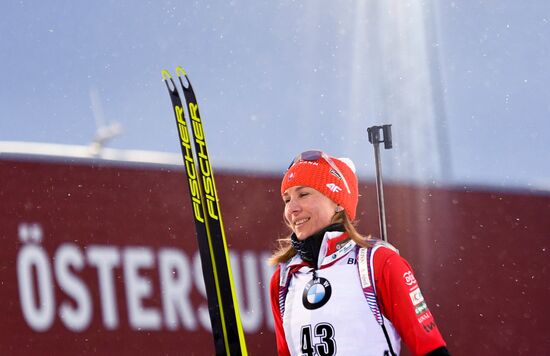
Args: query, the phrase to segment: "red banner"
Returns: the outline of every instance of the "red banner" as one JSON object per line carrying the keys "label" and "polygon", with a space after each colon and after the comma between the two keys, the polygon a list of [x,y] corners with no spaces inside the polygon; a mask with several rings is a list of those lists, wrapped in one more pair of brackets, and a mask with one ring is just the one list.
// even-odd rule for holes
{"label": "red banner", "polygon": [[[1,251],[0,286],[2,323],[0,327],[0,347],[3,354],[18,355],[41,354],[106,354],[129,355],[214,354],[207,306],[185,176],[181,167],[111,163],[92,161],[49,162],[26,159],[0,159],[1,208],[0,225]],[[424,295],[452,352],[458,354],[478,353],[498,355],[503,354],[542,353],[550,347],[546,301],[549,297],[548,251],[550,196],[539,194],[402,186],[386,183],[386,196],[389,239],[413,265]],[[250,354],[276,355],[267,288],[272,270],[265,262],[277,239],[285,235],[279,191],[280,177],[219,172],[216,176],[243,325]],[[362,197],[358,213],[361,231],[377,234],[377,216],[374,184],[360,185]]]}

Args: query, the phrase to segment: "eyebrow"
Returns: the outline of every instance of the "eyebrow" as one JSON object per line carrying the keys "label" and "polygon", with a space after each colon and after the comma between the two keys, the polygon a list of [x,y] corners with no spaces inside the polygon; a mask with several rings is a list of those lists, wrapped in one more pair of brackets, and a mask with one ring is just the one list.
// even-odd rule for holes
{"label": "eyebrow", "polygon": [[[296,186],[296,191],[302,190],[303,189],[308,187],[305,186]],[[288,192],[284,192],[283,195],[283,197],[286,196],[290,195],[289,194]]]}

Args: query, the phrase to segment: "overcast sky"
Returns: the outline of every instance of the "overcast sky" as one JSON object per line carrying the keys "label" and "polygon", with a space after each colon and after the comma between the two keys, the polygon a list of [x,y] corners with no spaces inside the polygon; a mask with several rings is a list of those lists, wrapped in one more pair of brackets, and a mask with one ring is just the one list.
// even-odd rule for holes
{"label": "overcast sky", "polygon": [[309,148],[321,148],[335,155],[352,157],[362,175],[373,175],[373,154],[366,136],[366,127],[381,123],[393,123],[395,148],[382,154],[389,178],[447,184],[481,184],[502,187],[534,187],[550,191],[550,97],[549,84],[550,3],[546,1],[440,1],[436,2],[413,1],[234,1],[225,2],[189,1],[55,1],[5,1],[0,6],[0,56],[2,84],[0,88],[0,140],[88,145],[93,139],[98,123],[120,122],[124,132],[107,146],[179,153],[177,134],[166,89],[161,80],[161,70],[183,66],[190,75],[199,100],[213,165],[282,172],[296,153]]}

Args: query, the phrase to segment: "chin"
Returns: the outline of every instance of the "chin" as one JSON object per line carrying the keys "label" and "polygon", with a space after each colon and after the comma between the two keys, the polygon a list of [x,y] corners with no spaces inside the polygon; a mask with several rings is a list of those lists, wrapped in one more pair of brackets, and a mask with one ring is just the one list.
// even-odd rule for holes
{"label": "chin", "polygon": [[311,233],[307,232],[301,232],[299,233],[295,232],[295,234],[297,238],[297,239],[301,241],[306,239],[307,237],[311,235]]}

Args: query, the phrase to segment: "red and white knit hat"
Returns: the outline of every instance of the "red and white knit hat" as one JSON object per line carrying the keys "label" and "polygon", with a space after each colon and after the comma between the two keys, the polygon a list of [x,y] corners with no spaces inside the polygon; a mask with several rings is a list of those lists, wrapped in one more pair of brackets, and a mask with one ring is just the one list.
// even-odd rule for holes
{"label": "red and white knit hat", "polygon": [[342,207],[352,222],[355,218],[358,201],[358,182],[355,170],[355,166],[351,160],[347,158],[337,158],[329,156],[332,161],[340,171],[348,184],[350,192],[349,193],[343,180],[339,175],[323,157],[316,160],[304,160],[300,159],[293,164],[284,175],[281,185],[281,196],[288,189],[295,186],[305,186],[313,188],[320,192]]}

